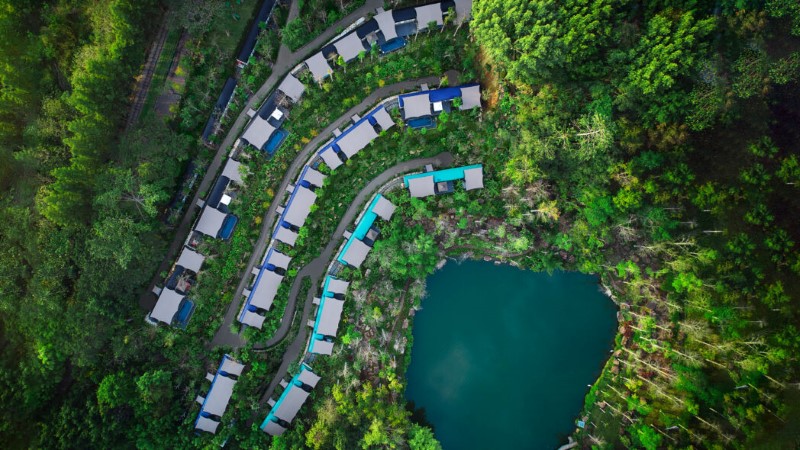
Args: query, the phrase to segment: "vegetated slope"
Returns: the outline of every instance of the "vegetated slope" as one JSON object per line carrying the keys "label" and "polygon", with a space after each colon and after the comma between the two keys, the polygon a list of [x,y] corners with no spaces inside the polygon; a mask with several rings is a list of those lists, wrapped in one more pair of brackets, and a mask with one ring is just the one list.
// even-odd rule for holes
{"label": "vegetated slope", "polygon": [[[440,211],[419,200],[403,206],[421,221],[436,218],[438,233],[420,226],[386,241],[386,251],[375,250],[401,286],[432,271],[438,245],[472,250],[483,222],[499,246],[532,269],[574,268],[601,274],[622,305],[624,320],[616,354],[587,400],[588,429],[581,435],[586,444],[645,446],[689,445],[716,447],[792,446],[798,400],[792,384],[797,382],[797,196],[798,42],[795,4],[773,1],[750,6],[748,2],[567,2],[563,5],[487,0],[476,1],[473,33],[491,72],[485,77],[499,80],[497,109],[480,118],[455,115],[441,129],[410,139],[397,133],[396,141],[455,152],[459,162],[485,162],[491,176],[483,193],[442,198]],[[189,447],[191,387],[202,382],[202,357],[208,356],[198,335],[145,328],[133,296],[159,259],[156,211],[167,200],[189,143],[160,122],[117,143],[116,134],[130,86],[144,55],[144,36],[155,4],[118,0],[99,4],[63,0],[52,2],[5,2],[0,14],[2,78],[0,182],[3,186],[0,297],[2,331],[0,440],[12,447],[110,448],[172,444]],[[411,424],[396,404],[403,386],[396,376],[404,364],[378,358],[368,339],[343,352],[365,351],[371,373],[384,372],[386,388],[375,395],[369,383],[331,393],[336,403],[316,400],[286,436],[272,445],[388,443],[433,442],[429,431]],[[236,390],[232,411],[239,432],[251,415],[249,397],[261,380],[247,379]],[[193,62],[209,73],[226,61],[221,45],[197,46]],[[201,2],[205,26],[229,15],[220,2]],[[206,117],[191,108],[191,92],[180,117],[185,129],[197,128]],[[369,324],[396,323],[370,305]],[[455,211],[481,218],[449,229]],[[387,305],[397,288],[390,284],[379,292]],[[253,372],[267,372],[261,360],[247,359]],[[267,437],[255,430],[246,437],[261,446]],[[411,299],[422,294],[422,284],[413,282]],[[364,419],[366,406],[381,420]],[[197,316],[190,332],[203,333]],[[199,3],[186,1],[179,6],[190,10]]]}
{"label": "vegetated slope", "polygon": [[[72,0],[32,1],[8,0],[0,2],[0,208],[2,249],[0,287],[0,403],[0,440],[6,448],[120,448],[137,441],[156,442],[178,423],[181,405],[169,401],[176,383],[170,373],[150,364],[161,356],[150,347],[135,299],[163,256],[165,227],[158,216],[174,192],[176,179],[190,153],[190,140],[145,111],[140,127],[122,136],[122,122],[128,109],[134,77],[139,74],[148,43],[166,8],[194,10],[207,22],[224,24],[236,7],[219,2],[112,0],[103,2]],[[231,63],[239,37],[226,29],[211,37],[214,45],[205,55],[226,54]],[[137,415],[153,419],[150,428],[129,425],[130,420]],[[118,403],[122,397],[138,399],[136,409]],[[193,45],[209,31],[195,31]],[[242,30],[248,22],[245,16],[236,22]],[[176,422],[160,419],[170,413]],[[249,0],[249,10],[258,2]]]}
{"label": "vegetated slope", "polygon": [[[567,222],[553,244],[576,259],[576,266],[586,272],[617,272],[606,276],[623,311],[617,350],[586,402],[587,428],[579,433],[586,445],[659,447],[693,445],[711,448],[749,447],[776,438],[784,446],[796,445],[798,437],[774,432],[791,429],[798,402],[787,394],[797,384],[798,316],[798,195],[800,141],[796,125],[800,108],[797,79],[800,68],[800,24],[797,4],[767,1],[765,5],[737,2],[577,2],[554,3],[489,0],[475,3],[472,30],[492,70],[500,79],[499,108],[511,117],[508,127],[513,136],[504,173],[519,196],[510,203],[524,202],[525,191],[543,182],[552,188],[552,196],[538,204],[534,211],[549,212]],[[523,221],[528,208],[520,207],[518,213]]]}

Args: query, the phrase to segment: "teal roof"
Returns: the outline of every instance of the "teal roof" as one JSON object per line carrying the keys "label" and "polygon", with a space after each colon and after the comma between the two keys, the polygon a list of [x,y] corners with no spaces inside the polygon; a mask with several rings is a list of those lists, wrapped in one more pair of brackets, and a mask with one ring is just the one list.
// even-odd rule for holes
{"label": "teal roof", "polygon": [[361,240],[365,237],[367,233],[372,226],[377,217],[377,215],[373,210],[378,201],[381,197],[381,194],[377,194],[372,201],[368,207],[364,215],[354,231],[352,235]]}
{"label": "teal roof", "polygon": [[383,196],[381,194],[377,194],[370,203],[365,213],[357,225],[353,233],[349,238],[342,249],[337,258],[338,261],[344,264],[348,264],[342,258],[355,239],[363,240],[378,216],[373,210],[381,197]]}
{"label": "teal roof", "polygon": [[[273,411],[278,411],[281,404],[290,391],[292,389],[302,385],[298,380],[304,370],[309,370],[305,364],[301,364],[300,368],[300,372],[293,377],[291,381],[286,387],[266,418],[265,418],[260,427],[262,429],[267,426],[268,421],[272,421],[274,417]],[[300,383],[299,385],[296,383]]]}
{"label": "teal roof", "polygon": [[327,297],[333,297],[333,294],[328,291],[329,284],[332,277],[330,276],[326,276],[323,286],[323,291],[320,304],[318,307],[317,314],[315,321],[308,348],[308,352],[313,352],[314,343],[318,340],[317,338],[318,334],[317,332],[320,320],[320,318],[324,305],[325,301]]}
{"label": "teal roof", "polygon": [[415,174],[404,176],[403,180],[404,186],[408,187],[408,180],[418,178],[433,176],[434,183],[452,181],[464,179],[464,171],[469,169],[482,168],[482,164],[475,164],[477,165],[472,165],[429,172]]}

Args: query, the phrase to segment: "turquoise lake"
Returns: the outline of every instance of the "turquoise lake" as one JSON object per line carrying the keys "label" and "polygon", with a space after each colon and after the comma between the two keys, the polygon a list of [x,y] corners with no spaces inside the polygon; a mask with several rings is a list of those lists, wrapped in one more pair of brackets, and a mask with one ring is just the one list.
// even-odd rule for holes
{"label": "turquoise lake", "polygon": [[425,416],[445,450],[554,449],[567,442],[566,438],[573,430],[590,384],[595,381],[611,350],[616,329],[616,305],[600,291],[597,278],[579,273],[559,272],[549,275],[481,261],[466,261],[459,264],[451,262],[428,278],[428,293],[415,317],[413,332],[414,340],[406,396],[418,408],[424,408]]}

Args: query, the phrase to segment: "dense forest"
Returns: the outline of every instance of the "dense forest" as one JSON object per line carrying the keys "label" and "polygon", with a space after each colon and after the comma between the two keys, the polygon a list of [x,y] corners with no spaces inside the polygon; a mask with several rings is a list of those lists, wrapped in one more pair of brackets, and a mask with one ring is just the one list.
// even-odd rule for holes
{"label": "dense forest", "polygon": [[[800,378],[797,355],[800,350],[800,229],[797,225],[800,202],[800,3],[791,0],[639,1],[533,1],[475,0],[470,25],[419,37],[406,56],[362,61],[346,78],[364,77],[367,93],[391,77],[437,75],[454,68],[482,82],[485,111],[478,116],[451,116],[429,133],[396,132],[369,151],[400,158],[451,150],[459,162],[484,162],[490,179],[482,192],[426,202],[395,199],[411,227],[389,226],[367,264],[375,271],[357,282],[379,302],[373,308],[350,310],[348,346],[342,359],[319,365],[330,384],[318,392],[293,430],[275,441],[245,423],[266,413],[246,397],[270,379],[254,376],[237,385],[234,435],[227,445],[236,448],[439,448],[428,427],[402,405],[403,361],[365,356],[372,384],[349,375],[347,362],[374,342],[361,338],[357,327],[375,328],[410,309],[383,306],[397,289],[418,301],[439,257],[471,251],[542,271],[573,270],[598,274],[620,307],[620,326],[614,352],[583,406],[590,425],[575,434],[585,448],[793,448],[800,444]],[[145,325],[137,302],[173,238],[162,217],[190,157],[202,153],[197,136],[224,76],[230,73],[239,37],[212,27],[231,18],[229,2],[186,0],[1,0],[0,9],[0,266],[0,440],[5,448],[193,448],[222,443],[229,435],[197,437],[191,430],[193,400],[204,372],[218,361],[223,349],[204,349],[211,328],[179,331]],[[190,35],[188,94],[171,120],[145,115],[137,127],[123,132],[134,84],[161,20],[176,12],[172,25]],[[308,2],[323,7],[305,9],[278,34],[294,48],[314,37],[318,20],[331,24],[361,2]],[[322,119],[294,132],[282,156],[255,165],[261,195],[276,185],[292,154],[291,145],[313,136]],[[362,98],[364,93],[339,76],[308,95],[317,99]],[[227,268],[205,306],[200,302],[198,317],[210,316],[239,275]],[[257,355],[247,347],[239,357],[266,377],[280,354]],[[322,199],[319,216],[348,195],[343,180],[341,198]],[[391,162],[375,158],[366,172],[378,174]],[[475,219],[450,224],[453,210]],[[312,114],[342,107],[320,102]],[[227,266],[222,257],[207,270]]]}

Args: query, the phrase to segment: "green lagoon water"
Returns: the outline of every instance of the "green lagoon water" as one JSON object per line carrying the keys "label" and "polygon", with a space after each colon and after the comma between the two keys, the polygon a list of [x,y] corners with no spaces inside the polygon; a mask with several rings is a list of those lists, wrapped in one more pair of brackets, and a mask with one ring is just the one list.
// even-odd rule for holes
{"label": "green lagoon water", "polygon": [[424,410],[445,450],[554,449],[565,442],[582,408],[587,386],[595,381],[612,348],[616,325],[616,308],[612,301],[599,291],[596,277],[576,273],[560,272],[552,275],[521,270],[510,266],[477,261],[466,261],[460,264],[450,263],[430,277],[427,284],[428,295],[414,321],[414,339],[406,397]]}

